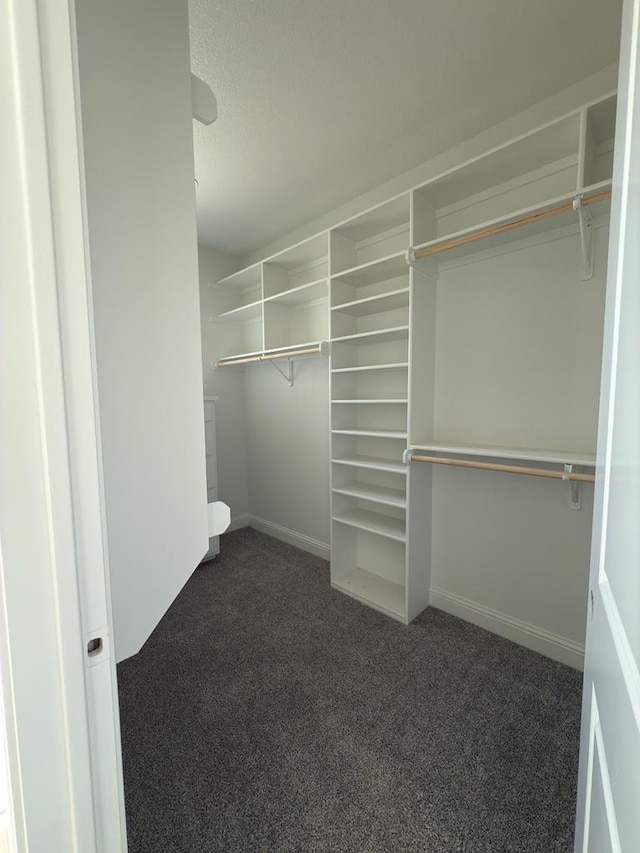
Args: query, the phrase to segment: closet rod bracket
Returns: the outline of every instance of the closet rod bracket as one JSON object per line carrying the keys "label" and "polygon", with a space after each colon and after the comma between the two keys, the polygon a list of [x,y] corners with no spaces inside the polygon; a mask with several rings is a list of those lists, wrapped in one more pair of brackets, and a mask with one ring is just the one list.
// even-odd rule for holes
{"label": "closet rod bracket", "polygon": [[286,372],[280,368],[280,367],[273,359],[269,362],[288,383],[291,388],[294,384],[293,362],[290,357],[287,361],[288,365],[288,369]]}
{"label": "closet rod bracket", "polygon": [[582,510],[582,482],[572,479],[571,475],[573,472],[573,465],[565,462],[562,479],[570,484],[570,491],[569,508],[572,510]]}
{"label": "closet rod bracket", "polygon": [[573,207],[578,215],[580,228],[582,265],[581,266],[581,280],[585,281],[589,280],[593,277],[594,255],[594,231],[592,221],[592,215],[589,206],[582,203],[582,196],[578,196],[573,201]]}

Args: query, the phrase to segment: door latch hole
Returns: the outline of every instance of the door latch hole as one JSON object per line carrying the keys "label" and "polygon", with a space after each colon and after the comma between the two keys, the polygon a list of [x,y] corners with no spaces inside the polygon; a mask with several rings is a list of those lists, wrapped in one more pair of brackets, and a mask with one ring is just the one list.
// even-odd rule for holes
{"label": "door latch hole", "polygon": [[102,651],[103,647],[103,642],[102,638],[98,637],[92,639],[88,641],[87,646],[87,653],[89,657],[94,657],[98,655]]}

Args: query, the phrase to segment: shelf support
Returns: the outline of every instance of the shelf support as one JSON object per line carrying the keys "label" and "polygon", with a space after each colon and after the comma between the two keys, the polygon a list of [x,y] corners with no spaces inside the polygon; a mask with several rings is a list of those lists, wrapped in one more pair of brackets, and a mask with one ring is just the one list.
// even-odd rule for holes
{"label": "shelf support", "polygon": [[293,387],[294,383],[293,362],[291,358],[287,358],[288,366],[288,371],[282,370],[275,360],[268,360],[278,372],[288,383],[290,387]]}
{"label": "shelf support", "polygon": [[593,276],[594,254],[594,241],[592,220],[592,216],[590,208],[584,205],[582,196],[578,196],[573,201],[573,207],[578,215],[580,228],[582,261],[581,268],[581,278],[583,281],[590,280]]}
{"label": "shelf support", "polygon": [[570,490],[569,509],[578,511],[582,509],[582,482],[577,480],[571,476],[574,473],[572,464],[565,463],[562,477],[563,481],[569,482]]}

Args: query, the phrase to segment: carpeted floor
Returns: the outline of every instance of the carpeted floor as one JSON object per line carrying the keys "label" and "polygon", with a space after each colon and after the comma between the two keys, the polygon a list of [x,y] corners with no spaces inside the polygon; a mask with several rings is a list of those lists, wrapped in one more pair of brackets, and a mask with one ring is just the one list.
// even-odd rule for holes
{"label": "carpeted floor", "polygon": [[217,851],[273,851],[279,853],[414,851],[418,853],[571,852],[577,766],[581,674],[431,608],[407,628],[329,588],[328,563],[248,528],[225,536],[218,560],[197,570],[139,655],[118,667],[130,853],[213,853]]}

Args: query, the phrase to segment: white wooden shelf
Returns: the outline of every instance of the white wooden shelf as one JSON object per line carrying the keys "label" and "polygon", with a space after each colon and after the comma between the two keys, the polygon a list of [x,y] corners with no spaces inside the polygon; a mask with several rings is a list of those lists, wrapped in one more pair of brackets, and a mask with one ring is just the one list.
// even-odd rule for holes
{"label": "white wooden shelf", "polygon": [[365,429],[359,429],[337,428],[332,430],[332,434],[341,435],[350,435],[364,437],[399,439],[406,440],[408,434],[406,430]]}
{"label": "white wooden shelf", "polygon": [[262,314],[262,300],[247,304],[222,312],[217,315],[219,319],[223,319],[242,321],[248,321],[260,318]]}
{"label": "white wooden shelf", "polygon": [[336,343],[359,344],[367,345],[407,339],[409,334],[409,325],[404,325],[376,331],[364,332],[344,336],[332,337],[332,341]]}
{"label": "white wooden shelf", "polygon": [[385,257],[357,265],[351,268],[332,275],[332,280],[339,280],[356,288],[366,286],[370,284],[395,278],[407,273],[408,269],[405,251],[391,254]]}
{"label": "white wooden shelf", "polygon": [[407,505],[406,491],[402,490],[394,489],[371,484],[356,481],[333,487],[333,492],[339,494],[366,500],[405,509]]}
{"label": "white wooden shelf", "polygon": [[395,362],[397,363],[379,364],[367,365],[343,368],[336,368],[331,371],[334,374],[357,373],[375,371],[390,370],[399,370],[408,368],[408,362]]}
{"label": "white wooden shelf", "polygon": [[264,303],[270,303],[292,305],[298,305],[328,298],[328,288],[327,279],[325,278],[320,280],[301,285],[264,298]]}
{"label": "white wooden shelf", "polygon": [[358,509],[342,513],[334,516],[333,521],[401,542],[406,542],[406,526],[404,520],[393,518],[369,511]]}
{"label": "white wooden shelf", "polygon": [[251,266],[234,273],[218,281],[217,284],[222,287],[228,289],[247,290],[261,285],[261,263],[256,263]]}
{"label": "white wooden shelf", "polygon": [[333,399],[331,404],[344,405],[408,405],[408,399],[404,398],[404,399],[399,398],[397,399]]}
{"label": "white wooden shelf", "polygon": [[348,456],[331,458],[333,463],[366,469],[407,475],[408,467],[404,462],[392,459],[362,455],[352,455]]}
{"label": "white wooden shelf", "polygon": [[405,587],[360,568],[356,568],[347,575],[333,579],[332,586],[348,595],[361,601],[390,616],[404,621],[405,611]]}
{"label": "white wooden shelf", "polygon": [[371,314],[376,314],[401,308],[408,307],[409,303],[409,287],[383,294],[332,306],[330,311],[346,313],[352,316],[365,316]]}
{"label": "white wooden shelf", "polygon": [[520,447],[485,445],[477,445],[454,442],[429,442],[421,444],[411,444],[410,451],[418,454],[422,452],[435,453],[463,456],[476,456],[499,459],[506,459],[540,463],[569,464],[590,467],[594,467],[596,459],[595,453],[565,450],[524,448]]}

